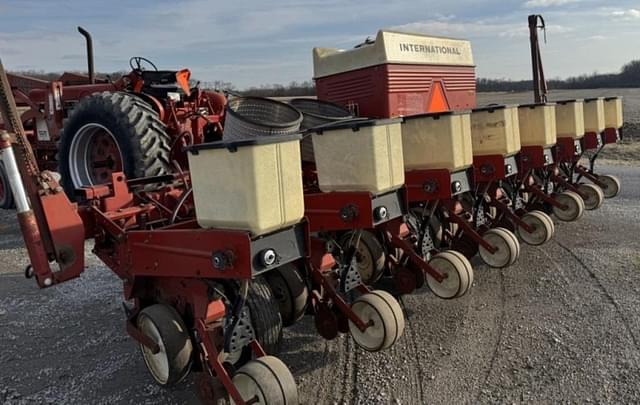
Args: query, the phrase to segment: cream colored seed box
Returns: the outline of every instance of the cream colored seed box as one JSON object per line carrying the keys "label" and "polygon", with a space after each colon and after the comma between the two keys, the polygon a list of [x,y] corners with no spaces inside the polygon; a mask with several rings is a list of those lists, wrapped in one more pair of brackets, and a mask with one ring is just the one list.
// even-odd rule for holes
{"label": "cream colored seed box", "polygon": [[606,128],[614,128],[618,129],[622,128],[624,123],[623,114],[623,106],[621,97],[612,97],[604,99],[605,123]]}
{"label": "cream colored seed box", "polygon": [[312,132],[312,136],[319,187],[323,192],[342,191],[366,191],[376,195],[399,188],[404,184],[404,169],[401,124],[401,120],[350,120],[328,125]]}
{"label": "cream colored seed box", "polygon": [[543,104],[520,105],[518,109],[520,136],[521,144],[525,146],[541,146],[547,148],[556,144],[557,136],[555,104],[549,103]]}
{"label": "cream colored seed box", "polygon": [[299,136],[274,136],[233,142],[220,142],[198,145],[189,151],[189,164],[198,224],[204,228],[216,228],[248,231],[254,236],[263,235],[297,223],[304,217],[304,201],[302,180]]}
{"label": "cream colored seed box", "polygon": [[402,127],[404,166],[406,171],[415,170],[446,169],[452,172],[457,172],[470,166],[473,162],[470,112],[462,113],[448,113],[417,115],[405,117]]}
{"label": "cream colored seed box", "polygon": [[556,102],[556,122],[557,138],[565,138],[580,139],[584,137],[585,131],[584,108],[584,104],[583,100],[567,100]]}
{"label": "cream colored seed box", "polygon": [[520,151],[520,141],[518,111],[517,106],[492,106],[473,110],[471,117],[472,148],[474,156],[501,155],[505,156],[510,156]]}
{"label": "cream colored seed box", "polygon": [[600,134],[605,130],[605,122],[604,99],[600,96],[599,98],[585,99],[584,102],[584,110],[585,132],[592,132]]}

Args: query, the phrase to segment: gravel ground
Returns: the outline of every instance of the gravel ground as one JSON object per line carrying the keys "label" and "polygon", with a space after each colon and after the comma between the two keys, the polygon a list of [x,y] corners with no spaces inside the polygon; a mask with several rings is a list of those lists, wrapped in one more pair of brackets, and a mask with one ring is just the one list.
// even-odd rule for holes
{"label": "gravel ground", "polygon": [[[408,322],[404,337],[388,352],[373,354],[358,349],[346,335],[329,342],[315,335],[311,318],[286,331],[282,359],[290,366],[297,379],[303,403],[350,404],[487,403],[541,402],[546,403],[640,403],[640,247],[640,167],[606,167],[604,171],[621,176],[623,193],[596,212],[588,212],[579,223],[557,225],[555,239],[542,248],[524,247],[518,264],[501,272],[476,264],[476,282],[469,295],[454,301],[439,301],[425,291],[403,298]],[[164,391],[151,382],[135,343],[125,334],[120,281],[87,252],[88,268],[82,278],[48,290],[38,290],[34,282],[21,276],[27,257],[12,212],[0,213],[0,404],[73,404],[168,404],[197,403],[190,379],[173,391]]]}

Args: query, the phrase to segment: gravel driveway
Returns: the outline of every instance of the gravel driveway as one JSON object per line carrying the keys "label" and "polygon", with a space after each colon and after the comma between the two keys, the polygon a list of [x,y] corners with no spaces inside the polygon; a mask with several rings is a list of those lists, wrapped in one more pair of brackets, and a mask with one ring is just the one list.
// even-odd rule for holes
{"label": "gravel driveway", "polygon": [[[607,200],[601,210],[587,213],[579,223],[556,225],[556,239],[541,248],[524,247],[519,262],[509,270],[491,270],[476,262],[476,280],[473,290],[461,300],[439,301],[425,291],[403,298],[408,322],[404,337],[388,352],[371,354],[358,349],[347,336],[326,342],[314,333],[312,319],[307,319],[286,332],[283,359],[296,374],[303,403],[369,404],[571,402],[639,403],[640,397],[640,167],[607,167],[605,171],[620,176],[624,191],[616,200]],[[121,303],[121,283],[88,252],[88,269],[81,279],[43,291],[21,276],[28,259],[12,213],[0,212],[0,403],[162,404],[197,403],[190,380],[169,393],[152,384],[136,345],[125,333]]]}

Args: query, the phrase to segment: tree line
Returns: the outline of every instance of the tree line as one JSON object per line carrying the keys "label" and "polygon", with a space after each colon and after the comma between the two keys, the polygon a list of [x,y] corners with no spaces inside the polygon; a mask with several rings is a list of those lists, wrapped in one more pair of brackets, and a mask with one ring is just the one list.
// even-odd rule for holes
{"label": "tree line", "polygon": [[[565,79],[554,79],[548,80],[548,85],[549,89],[583,89],[606,88],[635,88],[640,87],[640,60],[635,60],[624,65],[619,73],[600,74],[596,73],[582,75]],[[506,79],[489,79],[479,78],[477,81],[477,91],[481,92],[502,91],[506,92],[513,91],[529,91],[532,87],[532,80],[515,81]]]}
{"label": "tree line", "polygon": [[[605,88],[635,88],[640,87],[640,60],[635,60],[624,65],[619,73],[582,75],[565,79],[552,79],[548,81],[549,89],[582,89]],[[221,80],[200,82],[194,78],[192,85],[198,84],[202,88],[226,91],[247,96],[272,97],[315,96],[315,83],[311,80],[301,82],[293,81],[287,85],[277,84],[262,85],[239,90],[233,83]],[[506,79],[495,79],[477,78],[477,92],[490,92],[499,91],[503,92],[528,91],[532,88],[532,80],[526,80],[517,81]],[[60,73],[37,71],[17,71],[12,73],[34,77],[46,80],[55,80],[60,77]],[[114,72],[109,74],[97,73],[97,77],[116,80],[127,72]]]}

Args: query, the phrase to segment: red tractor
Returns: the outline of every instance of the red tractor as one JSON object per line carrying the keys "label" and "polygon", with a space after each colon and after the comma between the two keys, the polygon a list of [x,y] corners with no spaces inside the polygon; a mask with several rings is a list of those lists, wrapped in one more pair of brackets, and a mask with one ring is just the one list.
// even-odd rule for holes
{"label": "red tractor", "polygon": [[[102,184],[110,181],[113,172],[124,172],[128,178],[148,177],[173,173],[186,165],[186,155],[182,152],[185,146],[221,139],[226,99],[222,93],[203,90],[190,82],[190,70],[160,70],[147,58],[133,56],[130,60],[131,71],[117,80],[97,79],[94,71],[92,39],[87,31],[78,26],[78,31],[86,38],[88,61],[88,76],[65,72],[57,81],[48,81],[12,74],[7,75],[16,101],[22,112],[21,119],[41,170],[59,171],[63,186],[68,195],[73,197],[74,190],[82,186]],[[14,202],[8,187],[5,170],[0,165],[0,208],[13,208]]]}

